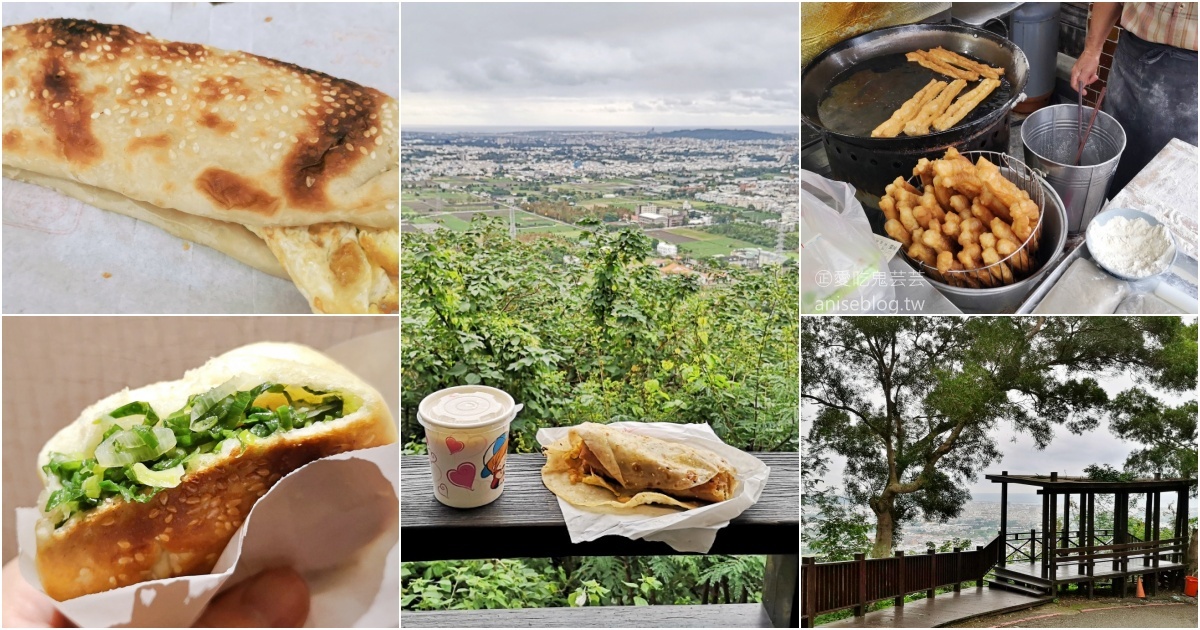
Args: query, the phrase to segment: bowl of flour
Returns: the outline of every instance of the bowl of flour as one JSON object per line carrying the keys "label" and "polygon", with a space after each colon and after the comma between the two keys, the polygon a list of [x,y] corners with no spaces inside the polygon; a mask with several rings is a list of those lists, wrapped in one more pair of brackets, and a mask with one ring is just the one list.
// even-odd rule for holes
{"label": "bowl of flour", "polygon": [[1141,211],[1124,208],[1118,208],[1105,211],[1094,218],[1086,230],[1086,243],[1093,259],[1104,270],[1122,280],[1135,281],[1146,279],[1163,273],[1173,265],[1177,252],[1177,248],[1170,230],[1153,216]]}

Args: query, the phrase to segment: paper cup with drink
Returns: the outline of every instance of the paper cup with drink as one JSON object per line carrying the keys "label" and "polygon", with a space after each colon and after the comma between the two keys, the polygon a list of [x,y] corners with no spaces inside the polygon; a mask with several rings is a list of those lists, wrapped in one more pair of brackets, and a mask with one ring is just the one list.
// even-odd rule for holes
{"label": "paper cup with drink", "polygon": [[499,497],[503,489],[505,457],[508,449],[509,426],[522,407],[506,392],[492,387],[468,385],[440,390],[424,398],[419,405],[417,418],[425,430],[433,481],[434,495],[443,504],[458,508],[472,508],[489,504]]}

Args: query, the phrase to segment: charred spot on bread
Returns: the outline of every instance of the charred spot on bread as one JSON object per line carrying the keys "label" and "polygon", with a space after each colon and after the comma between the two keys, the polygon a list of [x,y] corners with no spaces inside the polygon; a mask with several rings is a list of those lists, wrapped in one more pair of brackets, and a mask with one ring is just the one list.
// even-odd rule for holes
{"label": "charred spot on bread", "polygon": [[226,210],[247,210],[269,216],[275,213],[279,206],[279,200],[240,175],[218,168],[207,168],[196,180],[196,187],[219,207]]}
{"label": "charred spot on bread", "polygon": [[203,126],[223,134],[228,134],[236,129],[236,124],[231,121],[227,120],[212,112],[206,112],[200,116],[199,123]]}
{"label": "charred spot on bread", "polygon": [[7,150],[15,150],[21,148],[23,137],[19,130],[14,129],[3,134],[3,147]]}
{"label": "charred spot on bread", "polygon": [[57,18],[36,21],[28,24],[14,27],[27,30],[29,40],[34,46],[51,49],[56,48],[66,53],[96,52],[133,46],[143,35],[124,26],[99,23],[91,20]]}
{"label": "charred spot on bread", "polygon": [[153,149],[164,150],[168,149],[171,143],[171,138],[166,134],[157,134],[149,136],[132,138],[127,145],[128,150],[132,153],[144,149]]}
{"label": "charred spot on bread", "polygon": [[330,181],[349,172],[363,160],[374,157],[377,147],[383,144],[381,113],[384,96],[376,90],[314,72],[310,78],[315,81],[319,96],[317,103],[305,112],[308,129],[307,136],[297,143],[284,159],[283,188],[290,202],[300,207],[319,207],[327,203],[327,186]]}
{"label": "charred spot on bread", "polygon": [[38,96],[30,105],[53,132],[59,147],[67,161],[82,165],[90,165],[103,155],[101,144],[92,132],[92,110],[90,98],[79,89],[77,78],[58,56],[50,56],[44,60],[41,71],[34,80],[33,89]]}

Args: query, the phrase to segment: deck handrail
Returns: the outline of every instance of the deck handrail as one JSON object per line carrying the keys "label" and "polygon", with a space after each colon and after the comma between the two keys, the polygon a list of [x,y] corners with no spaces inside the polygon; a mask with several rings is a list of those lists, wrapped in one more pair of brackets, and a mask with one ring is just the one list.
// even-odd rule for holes
{"label": "deck handrail", "polygon": [[801,565],[801,582],[804,594],[801,626],[810,628],[817,615],[853,607],[856,616],[864,616],[867,605],[892,598],[897,606],[903,606],[905,595],[924,591],[929,598],[935,597],[937,588],[953,585],[956,592],[960,590],[962,582],[977,580],[981,589],[983,578],[999,558],[1001,540],[997,537],[984,546],[976,546],[975,550],[956,549],[952,552],[936,553],[930,552],[908,556],[898,550],[892,558],[867,559],[864,554],[856,554],[853,561],[818,563],[811,557],[804,558]]}
{"label": "deck handrail", "polygon": [[[1004,540],[1005,562],[1024,559],[1034,562],[1044,557],[1039,551],[1039,545],[1042,545],[1043,530],[1033,529],[1027,531],[1007,532]],[[1055,531],[1055,538],[1056,542],[1064,539],[1077,542],[1075,548],[1079,547],[1078,541],[1082,541],[1086,534],[1086,530],[1070,529],[1063,531]],[[1111,528],[1093,529],[1092,543],[1111,543],[1117,530]],[[1128,538],[1136,543],[1143,540],[1132,533],[1127,533]]]}
{"label": "deck handrail", "polygon": [[[465,511],[448,507],[437,501],[428,456],[401,456],[401,528],[403,539],[432,542],[401,546],[400,562],[473,559],[571,556],[684,555],[664,542],[609,536],[578,543],[572,541],[557,497],[545,487],[540,472],[545,463],[544,455],[510,453],[505,462],[504,494],[489,505]],[[723,608],[732,604],[697,606],[691,616],[698,625],[716,625],[709,621],[715,615],[730,615],[748,623],[758,623],[765,615],[775,627],[796,627],[798,620],[797,578],[800,546],[799,454],[794,452],[749,452],[772,469],[758,500],[718,532],[709,554],[766,554],[760,615],[751,608]],[[404,627],[427,627],[462,619],[460,614],[442,618],[443,611],[404,611],[401,616]],[[547,624],[539,611],[530,609],[524,623],[536,625],[562,625],[562,620]],[[481,627],[460,622],[449,624],[455,627]],[[508,616],[507,621],[492,625],[517,625]],[[648,611],[646,619],[654,621],[657,614]]]}

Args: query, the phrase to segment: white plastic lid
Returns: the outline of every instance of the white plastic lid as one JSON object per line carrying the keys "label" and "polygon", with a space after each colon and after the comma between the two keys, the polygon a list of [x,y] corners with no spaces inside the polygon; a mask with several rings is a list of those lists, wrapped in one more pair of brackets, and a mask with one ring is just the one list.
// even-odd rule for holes
{"label": "white plastic lid", "polygon": [[419,405],[418,414],[420,420],[445,428],[477,428],[501,421],[510,421],[518,408],[511,396],[502,390],[485,386],[466,385],[440,390],[424,398]]}

